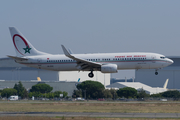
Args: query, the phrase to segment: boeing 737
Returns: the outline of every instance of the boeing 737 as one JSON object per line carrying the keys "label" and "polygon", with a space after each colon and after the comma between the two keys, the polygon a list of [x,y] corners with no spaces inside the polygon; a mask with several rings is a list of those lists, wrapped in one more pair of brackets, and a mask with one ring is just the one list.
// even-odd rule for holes
{"label": "boeing 737", "polygon": [[94,76],[93,71],[100,71],[103,73],[117,73],[119,69],[120,70],[131,69],[155,69],[155,74],[157,75],[158,74],[157,70],[170,65],[174,62],[172,60],[167,58],[163,55],[155,53],[138,52],[120,53],[106,53],[84,54],[74,54],[68,49],[67,49],[62,45],[61,44],[64,54],[60,55],[55,55],[46,53],[39,51],[33,47],[33,45],[14,27],[10,27],[9,29],[11,34],[16,53],[16,56],[7,56],[11,58],[12,58],[18,63],[31,67],[42,69],[57,71],[89,71],[91,72],[87,75],[92,78]]}

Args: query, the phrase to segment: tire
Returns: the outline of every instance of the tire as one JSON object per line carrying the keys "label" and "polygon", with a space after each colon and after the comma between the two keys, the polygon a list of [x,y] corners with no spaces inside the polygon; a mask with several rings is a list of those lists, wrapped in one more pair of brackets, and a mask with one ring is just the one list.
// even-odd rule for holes
{"label": "tire", "polygon": [[87,75],[91,78],[95,77],[94,76],[94,74],[92,72]]}
{"label": "tire", "polygon": [[155,72],[155,75],[158,75],[158,72]]}

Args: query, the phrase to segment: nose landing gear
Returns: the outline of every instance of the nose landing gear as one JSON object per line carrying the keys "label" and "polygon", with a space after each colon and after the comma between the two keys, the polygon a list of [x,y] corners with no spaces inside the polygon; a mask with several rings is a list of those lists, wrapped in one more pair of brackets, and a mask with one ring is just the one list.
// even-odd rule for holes
{"label": "nose landing gear", "polygon": [[158,75],[158,72],[155,72],[155,75]]}
{"label": "nose landing gear", "polygon": [[157,69],[155,72],[155,75],[158,75]]}
{"label": "nose landing gear", "polygon": [[93,71],[92,71],[87,75],[91,78],[95,77],[94,76]]}

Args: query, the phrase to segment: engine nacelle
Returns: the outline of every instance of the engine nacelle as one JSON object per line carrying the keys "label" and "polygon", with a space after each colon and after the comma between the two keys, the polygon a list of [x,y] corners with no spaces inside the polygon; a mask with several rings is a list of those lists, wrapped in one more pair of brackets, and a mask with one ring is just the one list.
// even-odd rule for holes
{"label": "engine nacelle", "polygon": [[115,64],[109,64],[105,65],[102,65],[101,68],[101,72],[104,73],[117,73],[118,72],[117,69],[117,65]]}

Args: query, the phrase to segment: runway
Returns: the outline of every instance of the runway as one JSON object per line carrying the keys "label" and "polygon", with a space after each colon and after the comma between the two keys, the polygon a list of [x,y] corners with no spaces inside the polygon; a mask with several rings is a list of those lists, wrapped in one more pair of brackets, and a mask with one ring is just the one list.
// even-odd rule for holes
{"label": "runway", "polygon": [[67,112],[0,112],[0,116],[43,116],[54,117],[58,116],[71,117],[102,117],[106,118],[104,117],[111,118],[180,118],[180,113],[86,113],[82,112],[84,113]]}

